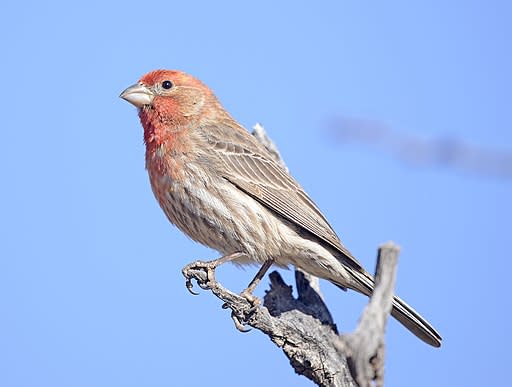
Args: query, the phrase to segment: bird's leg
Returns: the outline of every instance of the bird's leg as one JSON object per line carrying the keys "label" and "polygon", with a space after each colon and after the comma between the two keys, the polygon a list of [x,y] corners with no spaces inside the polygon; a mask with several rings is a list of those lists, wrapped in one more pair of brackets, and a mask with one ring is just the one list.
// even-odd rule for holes
{"label": "bird's leg", "polygon": [[267,260],[261,267],[256,274],[249,284],[246,289],[245,288],[240,294],[255,306],[258,304],[259,300],[252,294],[255,289],[265,275],[268,270],[273,264],[273,260]]}
{"label": "bird's leg", "polygon": [[[249,311],[242,314],[236,313],[234,309],[232,309],[231,317],[233,321],[236,328],[243,333],[246,333],[250,331],[250,329],[246,329],[244,325],[247,318],[247,316],[251,315],[257,308],[260,303],[260,300],[252,294],[252,293],[273,263],[273,260],[267,260],[261,267],[256,274],[249,284],[239,295],[243,297],[252,305]],[[226,303],[222,307],[225,309],[230,306]]]}
{"label": "bird's leg", "polygon": [[236,259],[244,255],[243,253],[239,252],[227,255],[211,261],[195,261],[185,266],[181,271],[186,279],[186,286],[190,293],[197,295],[192,289],[193,288],[192,279],[196,279],[198,286],[206,290],[210,289],[210,283],[215,281],[215,270],[218,266]]}

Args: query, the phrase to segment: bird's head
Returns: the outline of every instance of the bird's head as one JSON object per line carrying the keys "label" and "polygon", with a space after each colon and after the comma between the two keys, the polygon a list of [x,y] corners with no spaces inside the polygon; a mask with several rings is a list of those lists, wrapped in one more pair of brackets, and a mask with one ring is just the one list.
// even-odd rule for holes
{"label": "bird's head", "polygon": [[211,90],[199,80],[183,72],[174,70],[156,70],[145,75],[135,84],[129,87],[121,93],[120,97],[139,108],[139,114],[145,129],[147,124],[154,126],[166,125],[177,128],[181,126],[207,118],[219,110],[220,105]]}
{"label": "bird's head", "polygon": [[146,74],[135,84],[124,90],[119,96],[138,108],[141,122],[144,129],[144,136],[146,144],[153,142],[160,143],[184,129],[196,127],[218,119],[220,115],[227,115],[211,90],[199,80],[183,72],[174,70],[156,70]]}

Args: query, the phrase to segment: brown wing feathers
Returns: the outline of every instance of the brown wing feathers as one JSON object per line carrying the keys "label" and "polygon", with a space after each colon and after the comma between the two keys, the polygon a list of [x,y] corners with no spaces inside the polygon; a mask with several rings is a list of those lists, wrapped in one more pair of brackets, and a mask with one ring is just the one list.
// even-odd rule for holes
{"label": "brown wing feathers", "polygon": [[[364,271],[359,263],[341,243],[338,237],[318,208],[296,181],[283,169],[251,135],[246,132],[247,137],[244,142],[247,146],[234,145],[231,141],[215,136],[215,131],[208,128],[209,135],[207,141],[211,147],[211,151],[216,153],[215,157],[222,165],[219,173],[237,187],[274,212],[325,242],[335,249],[342,253],[350,265],[357,270]],[[246,135],[237,131],[232,135],[236,137]]]}

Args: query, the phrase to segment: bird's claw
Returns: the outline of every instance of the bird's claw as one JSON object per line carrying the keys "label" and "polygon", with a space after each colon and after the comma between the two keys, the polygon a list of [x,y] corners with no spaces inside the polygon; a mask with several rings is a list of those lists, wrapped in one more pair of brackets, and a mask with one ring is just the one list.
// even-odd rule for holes
{"label": "bird's claw", "polygon": [[208,290],[211,289],[210,285],[211,281],[214,281],[214,272],[215,266],[212,265],[211,262],[197,261],[187,265],[182,269],[182,273],[186,280],[185,284],[188,291],[193,295],[197,295],[200,293],[193,291],[193,284],[192,280],[194,279],[199,287],[204,290]]}
{"label": "bird's claw", "polygon": [[[246,328],[246,322],[249,317],[256,311],[261,303],[260,299],[253,295],[248,291],[244,290],[239,296],[242,297],[251,305],[249,309],[243,312],[243,313],[232,310],[231,317],[237,330],[243,333],[246,333],[252,330],[250,328]],[[224,303],[222,306],[223,309],[227,309],[231,308],[230,303]]]}
{"label": "bird's claw", "polygon": [[243,333],[247,333],[252,330],[250,328],[246,328],[243,321],[245,319],[244,318],[233,311],[231,313],[231,317],[236,328],[238,330]]}
{"label": "bird's claw", "polygon": [[185,284],[187,289],[191,294],[196,296],[200,294],[199,293],[194,291],[193,288],[193,284],[190,278],[187,278]]}
{"label": "bird's claw", "polygon": [[211,261],[195,261],[185,266],[182,270],[182,272],[186,280],[185,284],[189,292],[194,295],[199,294],[192,290],[193,286],[192,279],[195,279],[198,286],[204,290],[208,290],[212,289],[211,284],[215,283],[215,269],[219,266],[226,262],[229,262],[244,255],[243,253],[237,252],[232,254],[226,255]]}

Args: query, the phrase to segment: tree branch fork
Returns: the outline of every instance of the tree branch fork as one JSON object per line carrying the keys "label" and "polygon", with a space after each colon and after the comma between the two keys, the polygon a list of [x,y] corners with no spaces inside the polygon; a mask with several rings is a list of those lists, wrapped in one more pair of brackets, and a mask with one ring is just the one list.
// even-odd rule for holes
{"label": "tree branch fork", "polygon": [[299,270],[294,271],[298,295],[296,299],[292,293],[292,286],[287,285],[277,271],[270,273],[270,289],[266,291],[262,305],[246,297],[233,292],[220,284],[215,278],[214,272],[208,262],[195,261],[192,269],[188,266],[186,271],[187,283],[194,279],[202,289],[209,290],[217,297],[223,301],[223,308],[231,310],[231,316],[240,331],[244,324],[261,331],[283,350],[296,372],[307,377],[320,386],[370,386],[372,382],[377,386],[383,386],[384,348],[384,336],[387,319],[391,310],[397,261],[399,249],[394,243],[388,242],[379,248],[375,280],[376,286],[368,304],[365,308],[354,332],[339,335],[331,315],[316,284],[317,279]]}

